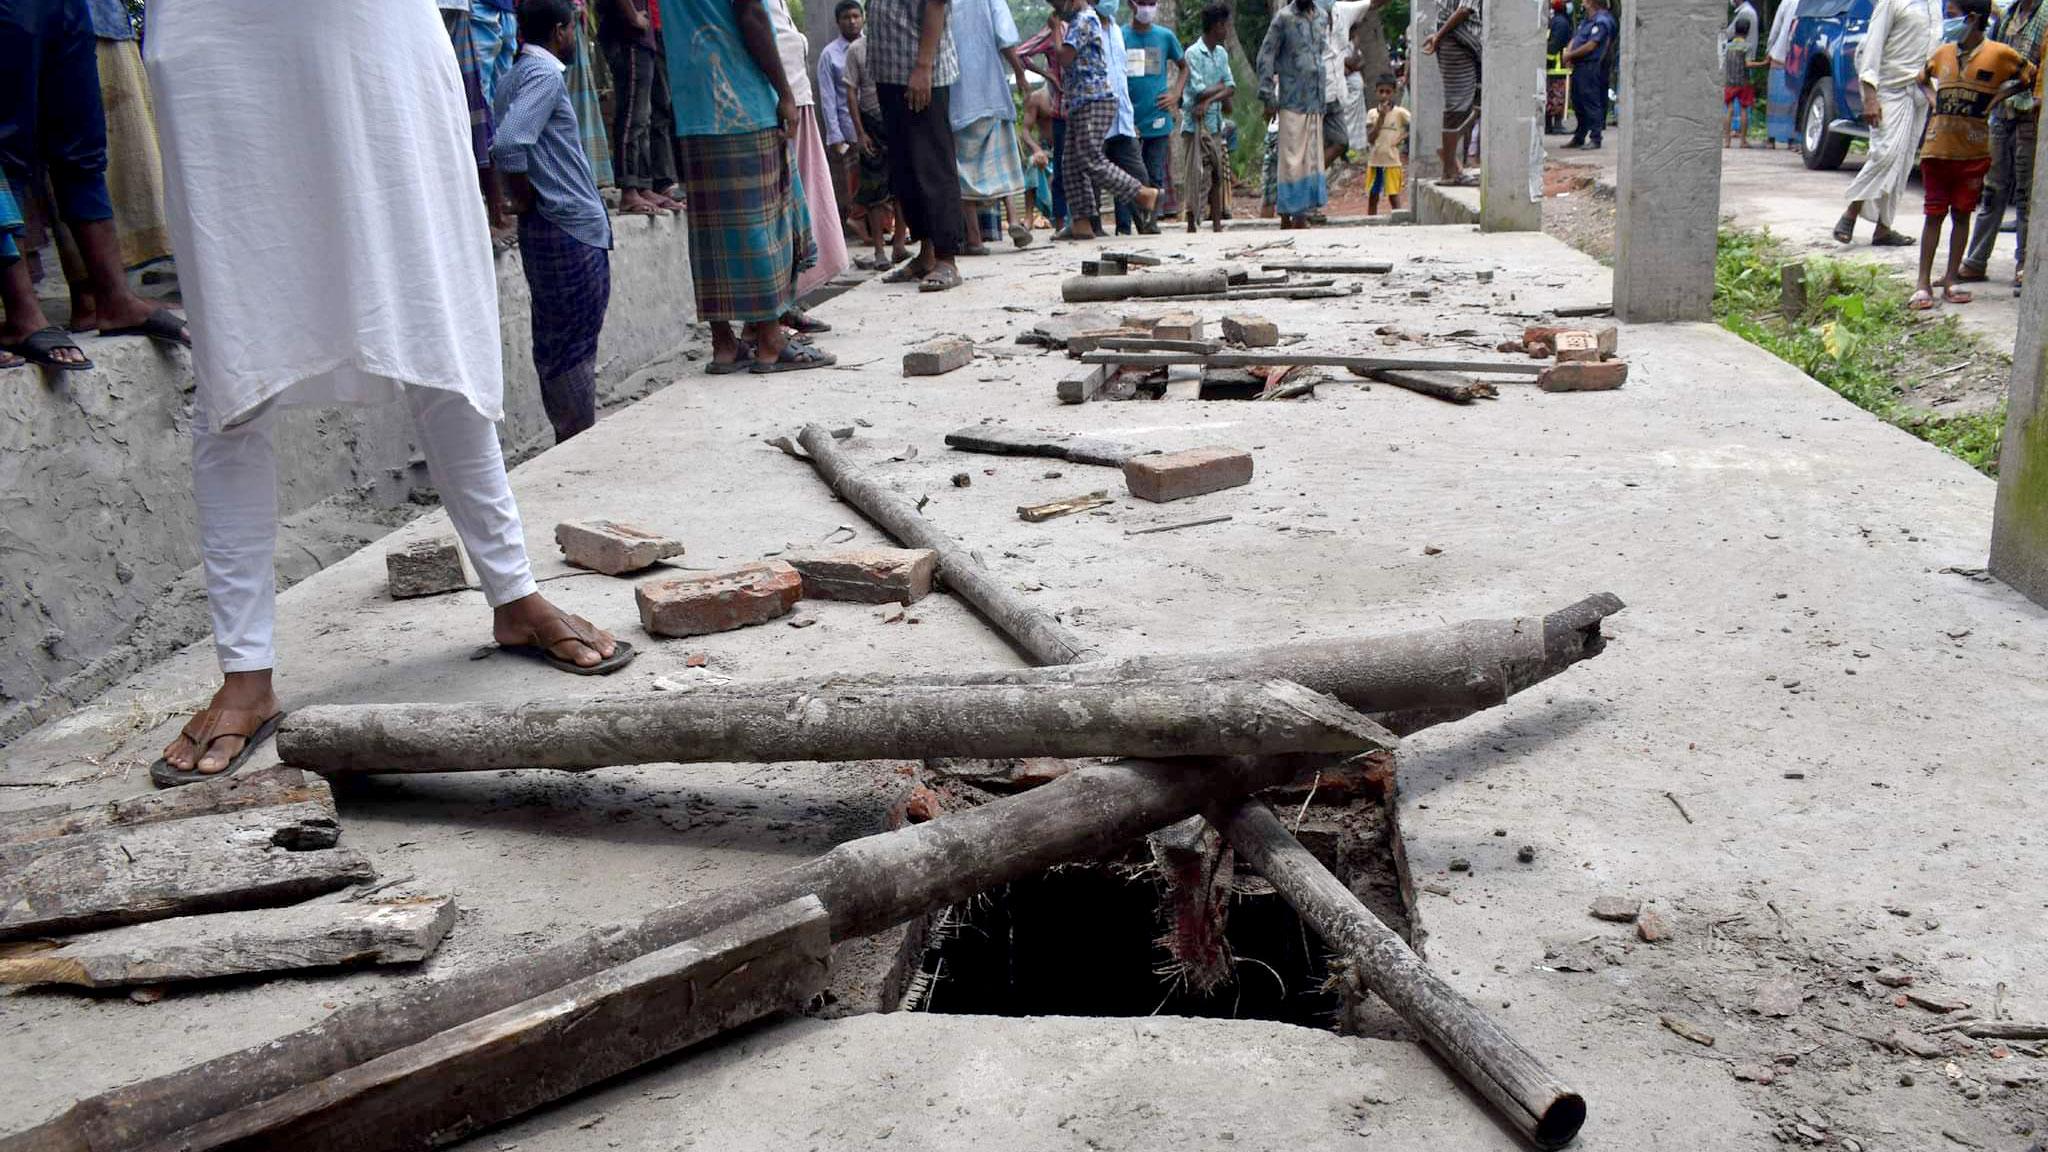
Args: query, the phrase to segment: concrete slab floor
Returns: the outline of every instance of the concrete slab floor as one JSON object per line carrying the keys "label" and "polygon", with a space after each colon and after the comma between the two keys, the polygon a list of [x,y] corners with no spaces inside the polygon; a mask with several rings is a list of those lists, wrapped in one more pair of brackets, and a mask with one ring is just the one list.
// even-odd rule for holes
{"label": "concrete slab floor", "polygon": [[[545,558],[558,519],[604,514],[679,532],[694,568],[814,543],[847,523],[861,542],[880,536],[765,439],[807,420],[860,426],[851,447],[1049,610],[1114,653],[1240,645],[1546,610],[1603,589],[1628,601],[1605,655],[1499,710],[1412,739],[1403,758],[1403,825],[1431,962],[1587,1095],[1586,1149],[1756,1148],[1780,1133],[1872,1148],[1939,1147],[1944,1129],[1989,1148],[2025,1148],[2042,1112],[2041,1061],[2019,1046],[1906,1058],[1862,1040],[1938,1020],[1863,978],[1880,963],[2015,1018],[2048,1019],[2048,855],[2038,851],[2048,614],[2001,587],[1947,571],[1984,563],[1992,483],[1717,328],[1623,328],[1631,382],[1615,393],[1551,395],[1507,382],[1498,401],[1460,408],[1344,376],[1303,402],[1054,404],[1051,390],[1070,365],[1008,342],[1055,307],[1058,283],[1093,246],[1067,245],[966,262],[967,285],[940,300],[869,284],[820,308],[842,368],[810,375],[687,379],[514,473],[530,543]],[[875,766],[613,770],[576,777],[405,780],[342,801],[347,838],[392,875],[458,895],[467,912],[453,939],[422,973],[287,979],[136,1004],[36,992],[0,997],[1,1130],[34,1122],[73,1097],[269,1037],[408,980],[449,980],[481,960],[726,882],[877,824],[899,776]],[[1014,663],[987,627],[943,595],[886,624],[893,610],[806,603],[820,624],[657,643],[621,679],[591,682],[500,659],[470,660],[487,622],[476,592],[396,604],[384,599],[381,546],[295,586],[281,601],[285,700],[514,699],[649,689],[657,680]],[[1351,300],[1247,303],[1314,348],[1488,347],[1545,307],[1606,301],[1607,271],[1551,238],[1437,227],[1293,233],[1294,255],[1394,258],[1399,269]],[[211,653],[193,649],[10,750],[1,806],[96,798],[139,790],[148,757],[211,684]],[[988,417],[1171,448],[1222,442],[1256,453],[1253,484],[1166,507],[1132,504],[1113,472],[1056,462],[954,454],[943,433]],[[1361,1051],[1419,1105],[1415,1120],[1374,1126],[1374,1143],[1413,1147],[1463,1125],[1450,1147],[1512,1146],[1446,1076],[1399,1075],[1418,1055],[1308,1034],[1274,1084],[1319,1092],[1318,1044]],[[550,594],[639,642],[629,584],[541,561]],[[1034,1090],[972,1110],[951,1146],[1009,1131],[1055,1133],[1059,1093]],[[845,1024],[843,1059],[865,1065],[971,1026],[909,1019]],[[942,378],[900,379],[901,349],[945,331],[971,335],[989,354]],[[1658,946],[1586,915],[1594,896],[1646,897],[1674,929]],[[1027,526],[1014,507],[1101,487],[1120,497],[1100,512]],[[1160,1059],[1120,1080],[1128,1106],[1177,1098],[1180,1067]],[[1114,242],[1211,260],[1253,238],[1171,235]],[[753,1092],[794,1092],[796,1063],[720,1064]],[[895,1114],[907,1134],[932,1092],[871,1089],[877,1131]],[[705,1131],[766,1131],[738,1095],[703,1103]],[[1240,1133],[1296,1133],[1298,1100],[1279,1089]],[[974,1021],[990,1046],[1029,1046],[1046,1021]],[[827,1094],[775,1098],[812,1128],[841,1122]],[[1791,980],[1800,994],[1789,1017],[1752,1011],[1760,984]],[[1098,1147],[1179,1146],[1156,1124],[1123,1129]],[[1231,522],[1140,538],[1124,530],[1227,512]],[[1717,1037],[1705,1048],[1659,1025],[1665,1015]],[[1085,1082],[1096,1050],[1071,1045],[1064,1062]],[[447,530],[439,513],[406,527],[394,542]],[[1216,1035],[1269,1036],[1272,1024],[1210,1024]],[[663,1134],[606,1121],[621,1147]],[[1144,1026],[1120,1019],[1087,1026],[1103,1037]],[[1180,304],[1214,322],[1225,306]],[[1390,323],[1428,339],[1373,335]]]}

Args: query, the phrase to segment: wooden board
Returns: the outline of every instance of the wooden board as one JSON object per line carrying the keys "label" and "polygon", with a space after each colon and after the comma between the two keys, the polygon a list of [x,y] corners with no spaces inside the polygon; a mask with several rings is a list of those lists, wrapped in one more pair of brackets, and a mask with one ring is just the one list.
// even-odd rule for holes
{"label": "wooden board", "polygon": [[947,445],[957,450],[1002,455],[1047,457],[1079,464],[1119,467],[1128,459],[1158,451],[1108,440],[1043,429],[1028,430],[999,425],[975,425],[950,433],[944,438]]}
{"label": "wooden board", "polygon": [[1057,517],[1084,511],[1112,503],[1105,490],[1098,490],[1090,493],[1035,505],[1019,506],[1017,510],[1020,518],[1028,522],[1037,523]]}
{"label": "wooden board", "polygon": [[349,850],[314,845],[332,845],[338,832],[331,802],[288,804],[55,838],[0,849],[0,939],[73,933],[176,916],[287,904],[375,877],[369,861]]}
{"label": "wooden board", "polygon": [[151,984],[267,972],[352,965],[415,963],[429,957],[455,922],[456,906],[452,897],[402,897],[365,903],[322,902],[279,908],[182,917],[112,929],[53,943],[40,941],[0,946],[0,984],[60,983],[94,988]]}
{"label": "wooden board", "polygon": [[323,779],[307,776],[295,768],[277,765],[220,779],[89,805],[52,805],[0,813],[0,849],[59,836],[286,804],[309,803],[324,804],[329,818],[334,815],[331,794]]}
{"label": "wooden board", "polygon": [[807,895],[576,981],[277,1096],[212,1118],[141,1148],[181,1152],[221,1149],[290,1149],[294,1152],[353,1152],[441,1147],[709,1037],[772,1013],[799,1007],[824,989],[830,946],[829,918],[818,898]]}
{"label": "wooden board", "polygon": [[1224,346],[1221,341],[1210,339],[1184,340],[1135,335],[1104,338],[1096,342],[1096,348],[1122,352],[1145,352],[1149,351],[1203,354],[1214,354],[1222,351]]}
{"label": "wooden board", "polygon": [[1161,352],[1130,353],[1100,350],[1085,355],[1082,362],[1095,365],[1156,368],[1182,364],[1192,364],[1213,368],[1240,368],[1295,365],[1346,368],[1365,375],[1384,370],[1437,371],[1497,374],[1536,377],[1546,365],[1526,360],[1517,361],[1389,356],[1350,356],[1332,352],[1249,352],[1229,351],[1212,354]]}
{"label": "wooden board", "polygon": [[1112,369],[1104,364],[1086,369],[1079,374],[1062,379],[1057,383],[1056,394],[1059,401],[1064,404],[1084,403],[1096,399],[1108,384],[1112,375]]}
{"label": "wooden board", "polygon": [[1493,399],[1498,397],[1497,389],[1488,383],[1463,377],[1452,373],[1382,369],[1369,374],[1371,379],[1452,403],[1468,404],[1477,399]]}
{"label": "wooden board", "polygon": [[1264,270],[1271,271],[1335,274],[1381,274],[1390,273],[1394,266],[1390,261],[1356,261],[1301,259],[1261,259],[1257,261]]}

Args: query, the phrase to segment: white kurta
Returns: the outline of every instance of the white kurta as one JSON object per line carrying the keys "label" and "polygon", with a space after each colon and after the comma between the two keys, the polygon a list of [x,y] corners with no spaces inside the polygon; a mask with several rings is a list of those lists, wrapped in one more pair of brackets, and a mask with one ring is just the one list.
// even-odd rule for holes
{"label": "white kurta", "polygon": [[502,365],[496,278],[460,74],[441,16],[431,0],[150,0],[145,44],[167,179],[166,206],[193,338],[200,407],[224,427],[246,419],[263,407],[395,401],[403,383],[457,392],[488,420],[502,419]]}
{"label": "white kurta", "polygon": [[1930,107],[1918,80],[1941,37],[1942,24],[1929,0],[1878,0],[1855,58],[1860,81],[1875,87],[1882,112],[1881,123],[1872,129],[1867,158],[1846,192],[1847,200],[1864,204],[1862,215],[1889,228],[1908,188]]}

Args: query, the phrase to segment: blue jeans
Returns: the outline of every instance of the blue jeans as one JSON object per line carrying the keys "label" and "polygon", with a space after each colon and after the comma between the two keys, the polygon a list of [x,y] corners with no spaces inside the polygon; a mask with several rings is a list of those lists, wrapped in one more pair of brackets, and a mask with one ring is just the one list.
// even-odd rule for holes
{"label": "blue jeans", "polygon": [[[1148,174],[1143,153],[1138,139],[1128,136],[1114,136],[1105,141],[1104,153],[1113,163],[1143,185],[1156,186]],[[1129,234],[1134,230],[1135,216],[1131,206],[1124,202],[1117,202],[1115,211],[1117,234]]]}
{"label": "blue jeans", "polygon": [[13,188],[25,197],[48,175],[58,215],[68,223],[83,223],[111,219],[113,213],[105,179],[107,160],[106,131],[98,77],[95,36],[87,0],[0,0],[0,164]]}

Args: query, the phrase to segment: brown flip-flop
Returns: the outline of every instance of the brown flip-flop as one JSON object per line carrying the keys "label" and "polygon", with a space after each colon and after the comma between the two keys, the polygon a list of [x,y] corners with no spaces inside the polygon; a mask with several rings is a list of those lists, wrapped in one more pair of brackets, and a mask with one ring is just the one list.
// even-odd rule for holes
{"label": "brown flip-flop", "polygon": [[[207,708],[196,713],[180,732],[197,749],[193,769],[183,769],[173,766],[162,756],[150,767],[151,780],[160,788],[168,788],[228,777],[237,771],[254,751],[271,737],[285,713],[282,709],[265,717],[251,710]],[[221,770],[209,773],[199,771],[196,766],[213,744],[226,737],[242,737],[245,743]]]}
{"label": "brown flip-flop", "polygon": [[563,642],[576,641],[596,650],[596,628],[579,616],[570,615],[556,618],[550,623],[556,634],[538,644],[499,644],[498,650],[507,654],[537,660],[558,670],[584,676],[608,675],[622,669],[638,655],[630,643],[614,638],[615,649],[613,655],[587,667],[578,664],[572,659],[557,654],[554,649]]}

